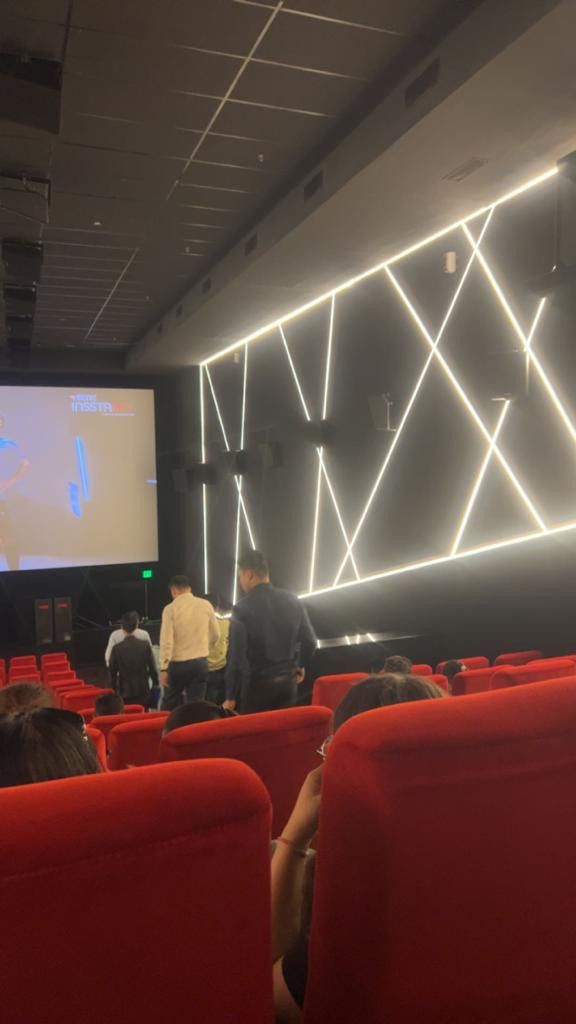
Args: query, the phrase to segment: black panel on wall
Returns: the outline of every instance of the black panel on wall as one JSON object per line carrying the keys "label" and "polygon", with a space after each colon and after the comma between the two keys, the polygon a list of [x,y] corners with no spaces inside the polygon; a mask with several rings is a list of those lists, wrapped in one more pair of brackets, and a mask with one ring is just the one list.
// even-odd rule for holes
{"label": "black panel on wall", "polygon": [[[207,459],[216,461],[224,447],[223,425],[230,448],[240,447],[245,353],[247,358],[244,442],[254,464],[242,481],[242,506],[238,506],[238,485],[231,474],[207,493],[210,586],[232,596],[235,550],[249,544],[248,517],[256,545],[268,552],[276,581],[300,593],[333,585],[347,553],[342,531],[352,537],[361,523],[353,552],[360,577],[391,571],[383,581],[311,599],[311,608],[325,634],[390,628],[421,631],[430,628],[468,637],[483,624],[494,641],[507,620],[515,637],[532,631],[538,618],[528,610],[520,579],[528,564],[540,565],[547,544],[551,559],[563,536],[539,545],[497,549],[473,560],[442,562],[453,553],[488,546],[576,521],[576,435],[566,423],[576,423],[576,402],[568,383],[576,378],[573,312],[551,301],[542,309],[527,283],[552,265],[554,186],[550,181],[483,216],[470,223],[468,237],[461,226],[392,266],[393,280],[382,270],[336,296],[332,321],[330,299],[293,320],[254,343],[210,364],[205,374]],[[393,403],[391,424],[402,432],[375,430],[368,399],[376,394],[389,394]],[[305,424],[325,417],[333,428],[322,458],[331,486],[327,485],[315,445],[306,437]],[[567,534],[564,558],[556,559],[559,608],[572,589],[572,543]],[[264,443],[280,445],[283,464],[274,469],[257,457]],[[517,576],[505,598],[492,572],[500,565]],[[542,315],[530,343],[536,356],[525,382],[527,337],[538,312]],[[439,610],[438,579],[451,591],[444,616]],[[395,571],[419,561],[438,564],[402,576]],[[445,274],[445,251],[455,252],[456,274]],[[510,602],[517,589],[521,616],[513,623]],[[348,558],[339,579],[352,580],[356,571]],[[445,326],[441,326],[464,273],[464,283]],[[473,256],[473,248],[485,226],[481,249],[485,264]],[[326,363],[330,336],[330,369],[325,410]],[[437,359],[430,350],[442,328]],[[503,369],[512,360],[516,384]],[[411,399],[429,359],[415,402]],[[318,488],[318,529],[313,543]],[[487,459],[492,435],[500,434]]]}

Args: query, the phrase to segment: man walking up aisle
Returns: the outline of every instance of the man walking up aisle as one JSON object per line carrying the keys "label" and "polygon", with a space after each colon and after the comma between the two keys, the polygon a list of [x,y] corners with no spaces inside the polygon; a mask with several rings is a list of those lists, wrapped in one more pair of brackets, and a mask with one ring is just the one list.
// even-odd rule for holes
{"label": "man walking up aisle", "polygon": [[214,610],[208,601],[195,597],[192,593],[190,583],[186,576],[174,576],[170,584],[172,603],[166,606],[163,611],[160,638],[160,684],[163,689],[162,710],[171,710],[183,703],[205,699],[208,678],[208,654],[211,646],[219,640],[220,632]]}

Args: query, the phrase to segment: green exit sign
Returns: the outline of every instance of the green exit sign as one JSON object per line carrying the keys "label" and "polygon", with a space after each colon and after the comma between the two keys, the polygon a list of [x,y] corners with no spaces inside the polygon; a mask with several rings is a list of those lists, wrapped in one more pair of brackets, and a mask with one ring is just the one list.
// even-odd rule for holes
{"label": "green exit sign", "polygon": [[141,578],[144,580],[149,580],[153,578],[153,570],[151,569],[143,569],[141,572]]}

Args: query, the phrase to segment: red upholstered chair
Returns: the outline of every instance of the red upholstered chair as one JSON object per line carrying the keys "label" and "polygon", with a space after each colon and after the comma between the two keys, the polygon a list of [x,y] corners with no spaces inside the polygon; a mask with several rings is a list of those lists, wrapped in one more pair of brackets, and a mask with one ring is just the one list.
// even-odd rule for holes
{"label": "red upholstered chair", "polygon": [[[478,656],[476,657],[464,657],[456,659],[450,659],[452,660],[456,660],[466,665],[466,670],[472,670],[489,667],[490,663],[488,658],[483,656]],[[436,673],[444,673],[444,670],[447,663],[446,661],[441,661],[436,667]]]}
{"label": "red upholstered chair", "polygon": [[75,680],[74,682],[60,685],[56,687],[50,686],[53,691],[58,705],[63,706],[62,702],[65,695],[69,693],[76,692],[82,689],[83,690],[88,689],[87,684],[80,680]]}
{"label": "red upholstered chair", "polygon": [[334,710],[352,686],[356,683],[368,677],[366,673],[350,673],[346,674],[321,676],[316,679],[313,686],[312,698],[311,705],[318,705],[330,708]]}
{"label": "red upholstered chair", "polygon": [[244,761],[258,774],[268,789],[273,807],[273,835],[279,835],[291,812],[301,786],[307,774],[321,763],[317,750],[330,732],[331,714],[328,709],[320,707],[298,707],[188,726],[172,731],[161,742],[161,760],[174,760],[211,757],[228,757]]}
{"label": "red upholstered chair", "polygon": [[41,667],[43,668],[49,665],[54,664],[69,663],[68,655],[64,652],[53,652],[41,655]]}
{"label": "red upholstered chair", "polygon": [[544,658],[541,651],[534,649],[530,650],[500,654],[494,661],[494,666],[507,665],[522,665],[534,660]]}
{"label": "red upholstered chair", "polygon": [[[143,1024],[150,1021],[269,1024],[273,1021],[269,899],[270,847],[270,808],[265,788],[245,764],[211,761],[156,766],[136,772],[110,773],[0,790],[0,819],[2,823],[0,912],[4,934],[10,937],[10,955],[1,960],[2,1018],[8,1024],[61,1024],[72,1020],[86,1024]],[[112,949],[121,951],[121,962],[111,969]]]}
{"label": "red upholstered chair", "polygon": [[[132,713],[126,711],[121,714],[92,717],[91,722],[92,727],[102,732],[108,745],[110,732],[117,726],[125,724],[132,721],[138,721],[142,720],[142,712]],[[146,722],[160,717],[164,722],[168,716],[168,712],[152,712],[146,715]],[[83,717],[86,717],[82,711]]]}
{"label": "red upholstered chair", "polygon": [[450,691],[448,678],[443,674],[437,673],[433,673],[423,677],[427,681],[433,682],[440,687],[446,691]]}
{"label": "red upholstered chair", "polygon": [[490,689],[490,680],[495,670],[494,666],[485,668],[473,670],[458,673],[453,677],[452,684],[452,691],[453,695],[457,696],[475,693],[485,692]]}
{"label": "red upholstered chair", "polygon": [[413,664],[412,669],[412,673],[416,675],[423,676],[427,676],[432,674],[433,672],[431,665],[423,663],[421,664]]}
{"label": "red upholstered chair", "polygon": [[135,720],[115,726],[109,734],[109,754],[108,767],[114,771],[139,766],[154,764],[160,760],[160,745],[164,719],[159,715],[144,715]]}
{"label": "red upholstered chair", "polygon": [[558,659],[547,663],[531,663],[524,666],[504,666],[495,671],[491,680],[491,689],[497,689],[506,688],[541,681],[576,676],[576,663],[568,659]]}
{"label": "red upholstered chair", "polygon": [[106,740],[104,735],[100,730],[90,727],[86,727],[86,734],[93,747],[103,770],[107,771],[107,755]]}
{"label": "red upholstered chair", "polygon": [[9,672],[8,681],[9,683],[24,682],[41,682],[41,676],[39,672],[32,668],[22,667],[10,668]]}
{"label": "red upholstered chair", "polygon": [[32,655],[28,655],[26,656],[19,656],[11,658],[9,665],[10,670],[21,668],[31,669],[37,672],[38,668],[36,657]]}
{"label": "red upholstered chair", "polygon": [[45,675],[45,681],[50,685],[55,682],[61,682],[69,680],[73,680],[76,678],[76,674],[75,670],[68,668],[69,669],[60,668],[57,666],[50,669]]}
{"label": "red upholstered chair", "polygon": [[60,704],[65,709],[75,711],[79,711],[83,708],[93,707],[97,697],[101,695],[113,692],[112,690],[99,688],[90,686],[85,686],[80,689],[65,692],[61,697]]}
{"label": "red upholstered chair", "polygon": [[446,701],[416,702],[357,716],[340,729],[329,752],[324,772],[305,1023],[310,1024],[383,1024],[445,1024],[449,1022],[516,1024],[571,1024],[575,1015],[576,817],[576,688],[571,678]]}

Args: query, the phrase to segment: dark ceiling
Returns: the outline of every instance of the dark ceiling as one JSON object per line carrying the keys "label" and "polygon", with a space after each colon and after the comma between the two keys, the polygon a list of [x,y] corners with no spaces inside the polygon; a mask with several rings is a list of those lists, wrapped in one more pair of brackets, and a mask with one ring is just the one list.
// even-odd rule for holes
{"label": "dark ceiling", "polygon": [[[0,235],[5,239],[42,242],[43,258],[32,327],[33,344],[43,347],[124,347],[137,338],[293,183],[295,178],[440,37],[456,14],[463,17],[475,3],[467,0],[286,0],[278,3],[235,0],[0,0],[0,52],[63,61],[61,122],[58,134],[18,124],[18,110],[0,124]],[[50,180],[50,196],[40,183],[20,184],[23,176]],[[5,317],[0,315],[0,340],[6,344]]]}

